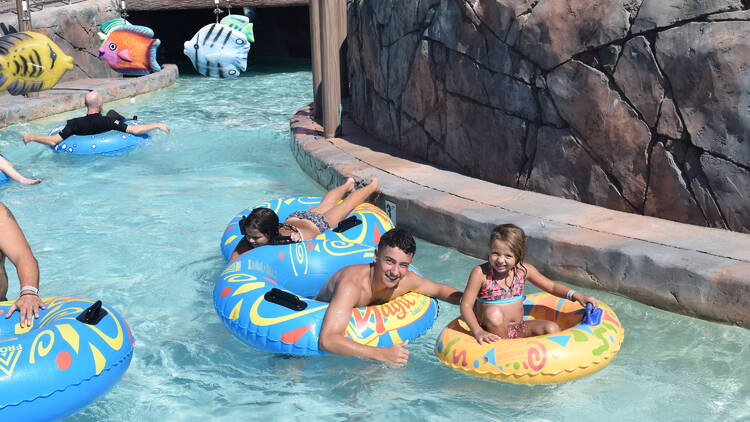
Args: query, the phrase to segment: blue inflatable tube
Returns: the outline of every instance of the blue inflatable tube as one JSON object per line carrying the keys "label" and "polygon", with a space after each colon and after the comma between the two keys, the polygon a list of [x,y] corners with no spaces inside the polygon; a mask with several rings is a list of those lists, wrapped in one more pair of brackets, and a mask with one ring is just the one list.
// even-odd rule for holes
{"label": "blue inflatable tube", "polygon": [[[112,130],[94,135],[74,135],[67,138],[51,148],[56,152],[76,155],[107,154],[114,154],[124,152],[132,149],[143,144],[150,136],[148,133],[137,135],[132,134],[115,130]],[[127,120],[123,122],[128,125],[140,125],[144,123],[137,120]],[[66,125],[62,125],[52,130],[49,135],[54,135],[60,132]]]}
{"label": "blue inflatable tube", "polygon": [[[7,319],[0,317],[0,406],[0,421],[43,421],[60,419],[72,414],[88,405],[107,392],[122,376],[129,366],[132,356],[134,339],[126,323],[113,309],[88,299],[55,297],[44,299],[48,309],[40,310],[40,317],[35,320],[32,327],[20,328],[17,313]],[[0,312],[5,313],[13,302],[0,302]]]}
{"label": "blue inflatable tube", "polygon": [[[373,204],[363,203],[353,209],[349,216],[355,216],[362,223],[342,232],[333,232],[334,227],[315,238],[321,240],[338,240],[376,246],[380,239],[381,235],[394,227],[393,223],[385,212]],[[222,235],[220,247],[223,257],[228,260],[242,237],[238,224],[239,220],[250,213],[254,208],[269,208],[276,212],[282,223],[292,212],[306,210],[321,203],[322,197],[284,197],[254,204],[241,211],[232,219]]]}
{"label": "blue inflatable tube", "polygon": [[4,172],[0,171],[0,185],[2,185],[9,182],[10,180],[10,179]]}
{"label": "blue inflatable tube", "polygon": [[[374,256],[374,247],[342,241],[324,240],[313,240],[289,245],[265,246],[248,251],[229,263],[217,280],[213,294],[214,306],[224,325],[239,339],[250,346],[270,352],[300,355],[316,355],[327,354],[319,349],[318,338],[324,317],[329,304],[312,299],[333,273],[345,265],[371,263]],[[415,292],[411,292],[384,304],[353,309],[346,335],[356,342],[376,347],[386,347],[419,337],[431,327],[437,315],[438,307],[436,300]]]}

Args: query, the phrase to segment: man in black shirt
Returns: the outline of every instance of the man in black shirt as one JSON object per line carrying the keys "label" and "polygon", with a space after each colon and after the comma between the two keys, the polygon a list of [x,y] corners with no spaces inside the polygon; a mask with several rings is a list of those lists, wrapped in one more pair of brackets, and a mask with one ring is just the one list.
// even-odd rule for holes
{"label": "man in black shirt", "polygon": [[90,91],[85,98],[85,103],[87,110],[86,116],[68,120],[66,126],[58,134],[47,136],[25,133],[23,136],[24,143],[35,142],[53,146],[72,135],[92,135],[102,133],[111,130],[116,130],[136,135],[142,134],[157,129],[169,134],[169,127],[165,124],[160,123],[136,125],[125,125],[122,120],[108,115],[102,117],[101,113],[103,102],[102,95],[95,91]]}

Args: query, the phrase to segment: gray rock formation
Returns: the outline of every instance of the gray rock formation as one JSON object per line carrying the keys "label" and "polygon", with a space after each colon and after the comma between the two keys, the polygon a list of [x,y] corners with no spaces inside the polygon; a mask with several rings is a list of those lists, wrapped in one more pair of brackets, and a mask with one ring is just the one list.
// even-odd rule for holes
{"label": "gray rock formation", "polygon": [[745,40],[750,39],[750,13],[740,0],[615,0],[607,2],[576,0],[353,0],[349,1],[349,64],[352,118],[373,135],[427,161],[486,180],[621,210],[702,225],[750,233],[750,144],[750,77],[750,51]]}

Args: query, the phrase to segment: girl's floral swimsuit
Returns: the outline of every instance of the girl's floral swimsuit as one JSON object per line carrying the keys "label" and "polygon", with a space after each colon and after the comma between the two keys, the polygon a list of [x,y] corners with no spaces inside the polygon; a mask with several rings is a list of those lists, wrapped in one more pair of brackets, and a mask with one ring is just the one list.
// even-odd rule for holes
{"label": "girl's floral swimsuit", "polygon": [[[505,279],[501,280],[496,280],[496,273],[492,265],[486,264],[490,268],[487,272],[487,277],[480,288],[477,299],[479,302],[489,304],[503,304],[513,302],[524,299],[525,272],[517,267],[513,267],[513,281],[509,286],[504,283]],[[513,324],[508,324],[507,329],[507,337],[511,339],[521,337],[523,333],[525,323],[523,321]]]}

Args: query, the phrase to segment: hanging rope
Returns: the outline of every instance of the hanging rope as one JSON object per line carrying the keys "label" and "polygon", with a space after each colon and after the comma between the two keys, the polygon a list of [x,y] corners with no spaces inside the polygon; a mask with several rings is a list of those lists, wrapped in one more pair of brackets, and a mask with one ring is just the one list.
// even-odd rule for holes
{"label": "hanging rope", "polygon": [[127,12],[127,9],[126,0],[121,0],[120,3],[120,14],[121,18],[125,19],[129,16]]}
{"label": "hanging rope", "polygon": [[217,25],[219,22],[219,16],[222,12],[223,11],[219,8],[219,4],[220,0],[214,0],[215,8],[213,11],[213,13],[215,14],[215,18]]}
{"label": "hanging rope", "polygon": [[231,7],[230,0],[227,0],[227,14],[230,15],[231,15]]}

